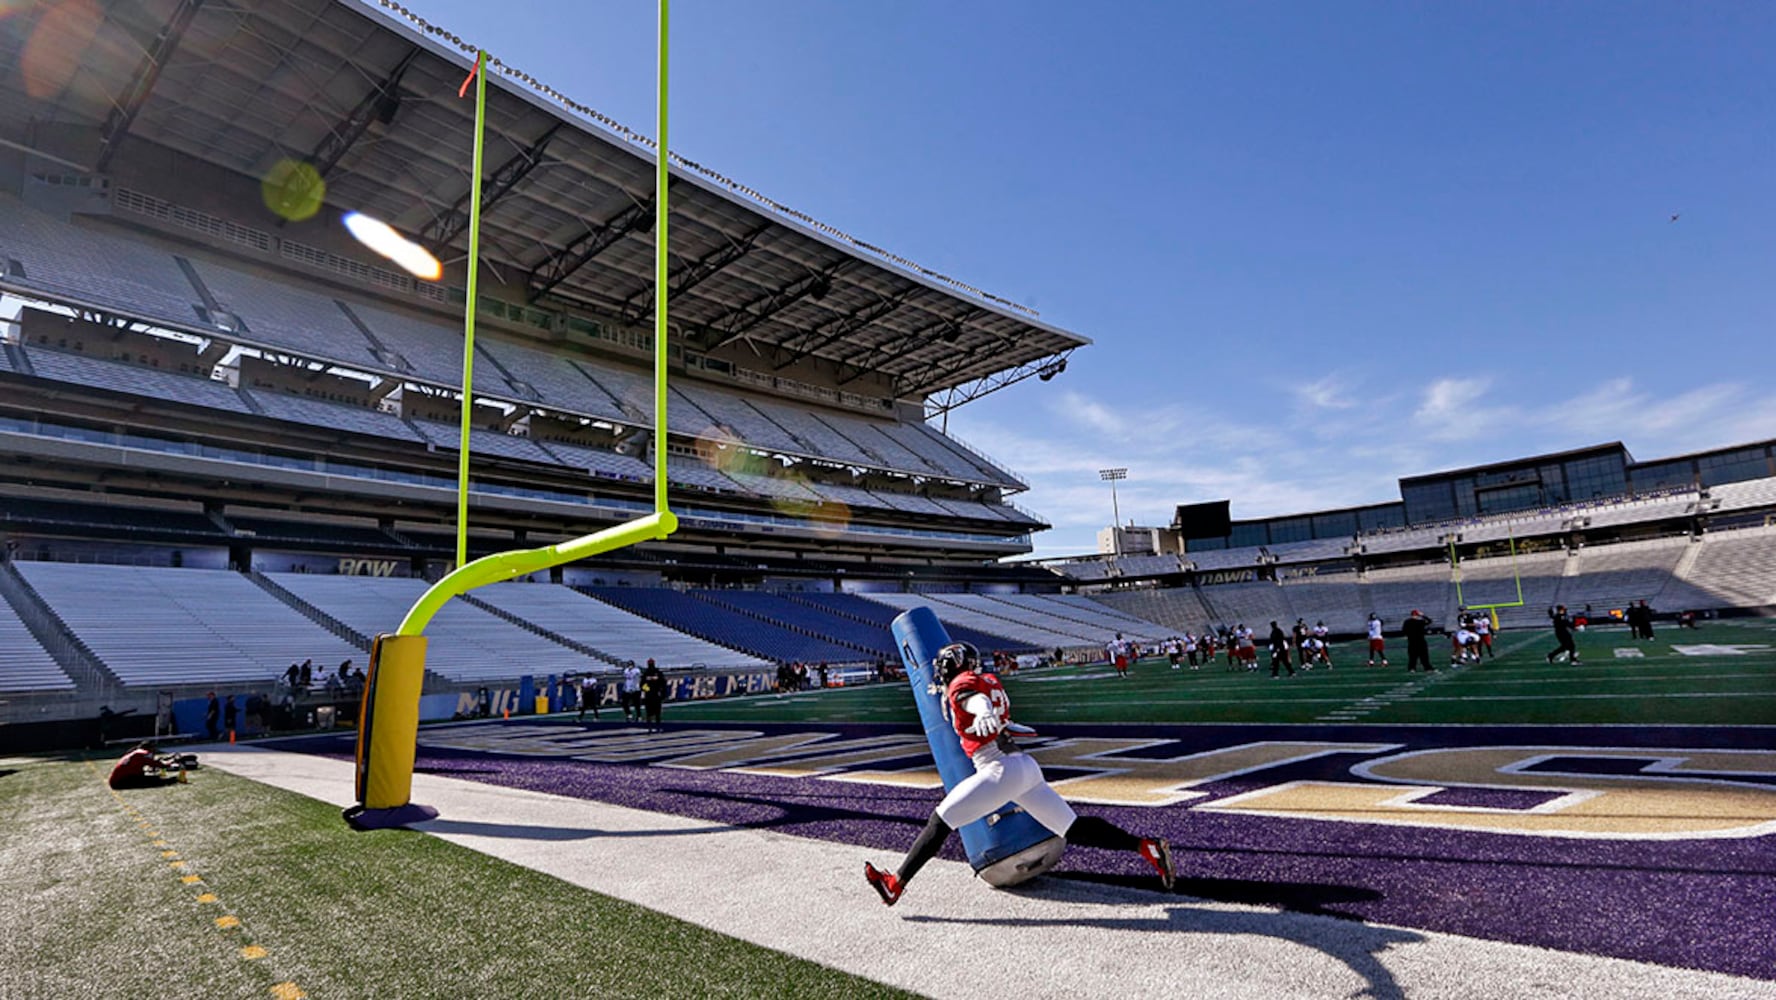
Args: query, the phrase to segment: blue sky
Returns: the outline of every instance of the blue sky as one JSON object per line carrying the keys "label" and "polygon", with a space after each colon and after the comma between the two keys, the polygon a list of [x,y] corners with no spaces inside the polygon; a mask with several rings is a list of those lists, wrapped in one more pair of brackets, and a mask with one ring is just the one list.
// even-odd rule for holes
{"label": "blue sky", "polygon": [[[1125,520],[1165,524],[1175,503],[1230,497],[1236,518],[1395,499],[1398,476],[1621,438],[1641,459],[1776,435],[1776,396],[1768,390],[1776,301],[1776,91],[1770,85],[1776,4],[1260,3],[850,2],[678,0],[673,7],[673,149],[851,233],[1041,311],[1043,319],[1095,339],[1056,381],[1026,383],[956,411],[950,430],[1020,471],[1034,487],[1017,500],[1056,524],[1036,540],[1040,556],[1089,551],[1111,508],[1098,467],[1128,466],[1119,504]],[[640,131],[653,130],[653,3],[409,0],[411,9]]]}

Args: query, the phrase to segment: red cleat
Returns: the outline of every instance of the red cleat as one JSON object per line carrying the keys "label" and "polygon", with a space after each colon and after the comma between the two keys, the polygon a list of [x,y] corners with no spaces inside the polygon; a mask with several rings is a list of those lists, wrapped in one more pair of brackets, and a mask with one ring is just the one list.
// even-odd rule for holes
{"label": "red cleat", "polygon": [[1175,880],[1172,858],[1168,843],[1164,839],[1145,838],[1140,842],[1139,853],[1155,870],[1159,876],[1164,890],[1171,891]]}
{"label": "red cleat", "polygon": [[873,865],[866,862],[865,871],[866,881],[877,891],[885,905],[893,906],[903,893],[903,884],[896,874],[876,869]]}

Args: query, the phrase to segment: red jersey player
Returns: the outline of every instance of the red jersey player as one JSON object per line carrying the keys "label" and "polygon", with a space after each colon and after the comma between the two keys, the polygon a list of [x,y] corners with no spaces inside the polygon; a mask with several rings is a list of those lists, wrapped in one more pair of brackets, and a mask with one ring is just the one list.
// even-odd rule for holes
{"label": "red jersey player", "polygon": [[866,862],[866,881],[877,890],[885,904],[894,905],[915,873],[940,850],[952,830],[992,814],[1007,803],[1016,803],[1041,825],[1070,843],[1103,849],[1136,851],[1155,869],[1165,889],[1171,890],[1174,878],[1169,845],[1162,839],[1137,837],[1098,817],[1080,817],[1046,782],[1039,765],[1018,747],[1009,734],[1033,732],[1010,721],[1010,699],[996,676],[982,671],[979,653],[968,643],[953,643],[942,648],[933,659],[933,672],[945,681],[943,707],[976,771],[954,787],[938,805],[895,873],[881,870]]}

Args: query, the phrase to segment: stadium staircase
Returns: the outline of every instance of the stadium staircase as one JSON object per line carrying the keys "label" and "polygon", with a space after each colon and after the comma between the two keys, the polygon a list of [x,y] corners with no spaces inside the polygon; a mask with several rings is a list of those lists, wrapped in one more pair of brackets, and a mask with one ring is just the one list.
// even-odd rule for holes
{"label": "stadium staircase", "polygon": [[1210,621],[1225,624],[1226,620],[1215,607],[1206,594],[1204,589],[1200,584],[1192,583],[1191,587],[1208,616]]}
{"label": "stadium staircase", "polygon": [[250,570],[244,575],[261,589],[335,635],[368,653],[372,645],[372,637],[352,628],[343,622],[303,599],[256,570]]}
{"label": "stadium staircase", "polygon": [[528,631],[587,656],[618,668],[628,667],[630,662],[591,645],[545,628],[475,596],[469,592],[457,596],[468,603]]}
{"label": "stadium staircase", "polygon": [[24,375],[34,375],[35,371],[25,353],[16,345],[12,343],[6,343],[0,346],[4,353],[12,370]]}
{"label": "stadium staircase", "polygon": [[61,617],[11,563],[0,563],[0,598],[10,605],[30,633],[75,685],[78,696],[101,698],[124,687],[122,681],[86,643],[79,638]]}

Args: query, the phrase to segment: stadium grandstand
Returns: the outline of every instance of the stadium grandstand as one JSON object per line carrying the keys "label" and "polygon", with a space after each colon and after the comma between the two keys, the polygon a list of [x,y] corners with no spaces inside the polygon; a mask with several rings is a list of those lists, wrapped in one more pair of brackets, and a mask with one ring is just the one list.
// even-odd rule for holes
{"label": "stadium grandstand", "polygon": [[1504,627],[1540,625],[1555,604],[1605,617],[1641,600],[1666,613],[1769,614],[1776,605],[1776,441],[1766,441],[1638,463],[1620,443],[1400,479],[1400,502],[1232,522],[1226,535],[1183,539],[1181,523],[1172,526],[1179,554],[1042,560],[1075,591],[1179,631],[1275,621],[1324,621],[1337,635],[1358,635],[1371,611],[1395,625],[1415,608],[1443,624],[1454,620],[1462,607],[1493,607]]}
{"label": "stadium grandstand", "polygon": [[[688,161],[674,164],[670,410],[665,428],[652,426],[653,147],[501,66],[490,90],[474,393],[464,400],[461,350],[473,103],[457,100],[464,60],[441,34],[376,6],[336,0],[254,0],[234,5],[100,2],[95,32],[31,37],[31,65],[70,69],[7,75],[0,119],[0,450],[0,522],[8,561],[0,576],[8,635],[30,637],[0,663],[10,718],[90,714],[100,703],[148,708],[158,693],[274,679],[295,659],[331,664],[355,655],[453,561],[459,421],[470,406],[470,556],[568,539],[650,510],[653,450],[665,449],[677,535],[450,604],[427,683],[445,690],[533,672],[606,671],[651,656],[670,666],[747,669],[786,659],[873,661],[887,654],[881,604],[821,604],[848,589],[1053,589],[1052,573],[997,562],[1027,552],[1044,522],[1012,501],[1027,486],[1013,470],[944,430],[949,409],[1034,377],[1052,379],[1087,339],[1046,323],[1026,309],[857,240]],[[352,240],[339,220],[361,211],[412,235],[449,264],[435,284],[393,270]],[[7,65],[21,65],[27,38],[0,34]],[[1074,622],[1082,646],[1103,638]]]}
{"label": "stadium grandstand", "polygon": [[[64,718],[280,678],[291,662],[356,659],[454,559],[457,450],[465,404],[471,425],[470,556],[562,541],[651,510],[653,452],[663,448],[678,534],[454,600],[438,620],[427,690],[458,693],[528,675],[610,674],[649,657],[674,670],[758,671],[789,661],[868,664],[892,658],[886,623],[917,603],[983,649],[1096,657],[1115,633],[1146,643],[1206,627],[1304,618],[1352,635],[1372,610],[1395,622],[1413,607],[1447,622],[1460,604],[1499,605],[1504,624],[1537,624],[1551,603],[1750,613],[1776,605],[1776,475],[1771,442],[1637,463],[1620,443],[1402,479],[1398,502],[1236,522],[1224,536],[1182,540],[1173,551],[1019,563],[1046,522],[1015,503],[1027,486],[1010,467],[946,431],[949,410],[1032,378],[1050,381],[1088,341],[1008,302],[859,241],[690,162],[674,164],[670,407],[665,427],[652,426],[652,146],[502,67],[491,89],[475,386],[464,400],[461,352],[472,109],[456,97],[464,59],[437,34],[372,6],[338,0],[252,0],[232,5],[103,2],[94,35],[48,40],[68,77],[9,75],[0,122],[0,499],[3,720]],[[448,264],[435,284],[387,268],[339,225],[344,211],[367,212],[414,236]],[[263,68],[299,62],[302,74],[265,74]],[[24,40],[0,34],[14,65]]]}

